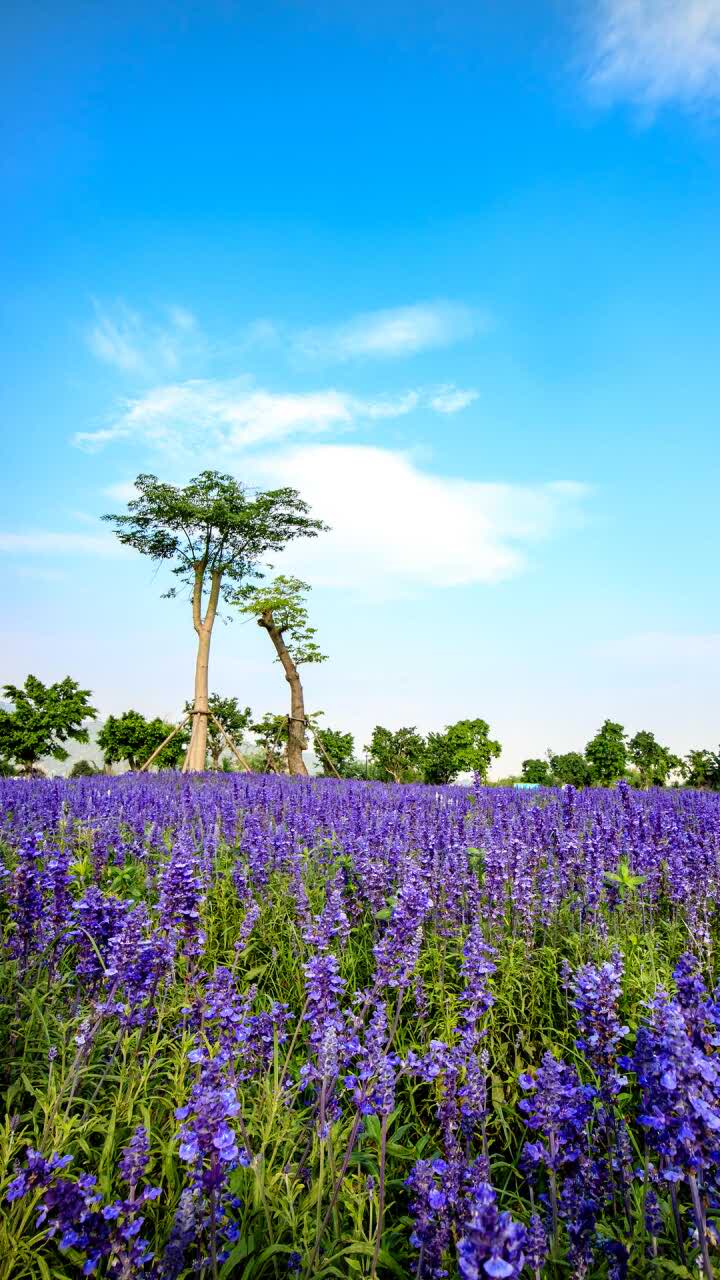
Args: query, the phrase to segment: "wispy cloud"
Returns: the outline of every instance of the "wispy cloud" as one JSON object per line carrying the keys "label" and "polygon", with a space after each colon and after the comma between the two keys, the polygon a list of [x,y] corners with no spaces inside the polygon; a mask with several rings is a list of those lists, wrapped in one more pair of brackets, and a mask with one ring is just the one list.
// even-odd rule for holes
{"label": "wispy cloud", "polygon": [[88,451],[97,451],[113,441],[128,439],[140,440],[155,450],[179,454],[213,451],[230,454],[255,446],[280,441],[293,435],[351,429],[357,422],[399,418],[424,405],[444,413],[459,411],[474,398],[475,393],[445,386],[440,392],[443,408],[436,403],[439,393],[413,390],[394,396],[358,397],[333,388],[308,392],[277,393],[253,386],[247,378],[225,381],[203,379],[163,385],[126,402],[122,412],[110,425],[95,431],[77,433],[72,442]]}
{"label": "wispy cloud", "polygon": [[720,97],[720,0],[598,0],[589,24],[591,54],[588,69],[588,82],[593,93],[608,101],[625,99],[651,111],[668,101],[675,100],[693,106],[719,101]]}
{"label": "wispy cloud", "polygon": [[149,320],[141,313],[120,301],[110,306],[96,301],[94,305],[95,318],[86,335],[89,348],[98,359],[128,374],[145,377],[174,372],[179,369],[185,356],[191,352],[195,355],[202,342],[193,313],[184,307],[173,304],[163,309],[157,319]]}
{"label": "wispy cloud", "polygon": [[649,631],[620,637],[603,646],[602,655],[636,664],[665,666],[710,663],[716,664],[720,659],[720,632],[688,633]]}
{"label": "wispy cloud", "polygon": [[451,345],[468,338],[488,326],[487,316],[461,302],[440,300],[360,313],[336,325],[294,328],[264,315],[239,327],[236,331],[220,339],[204,334],[193,312],[180,304],[168,304],[149,313],[120,300],[110,304],[95,300],[94,318],[84,334],[89,348],[95,358],[131,377],[158,380],[169,375],[206,373],[209,367],[230,369],[241,358],[272,349],[288,358],[294,366],[342,364],[353,360],[396,359]]}
{"label": "wispy cloud", "polygon": [[437,412],[444,414],[453,414],[469,406],[478,398],[478,392],[473,389],[463,389],[448,385],[440,388],[430,397],[429,402],[430,407]]}
{"label": "wispy cloud", "polygon": [[[526,546],[547,537],[575,519],[588,490],[583,485],[566,483],[531,485],[490,484],[447,477],[419,469],[408,455],[398,451],[359,445],[304,445],[254,459],[254,470],[262,482],[297,485],[317,513],[331,525],[331,532],[303,547],[298,569],[318,585],[357,589],[375,596],[421,587],[448,587],[495,582],[512,576],[526,568]],[[288,564],[297,552],[287,553]]]}
{"label": "wispy cloud", "polygon": [[352,360],[374,358],[390,359],[413,355],[434,348],[443,348],[470,337],[485,323],[480,315],[465,304],[441,300],[363,313],[337,326],[309,328],[296,335],[293,345],[297,353],[308,359],[326,363],[340,363]]}

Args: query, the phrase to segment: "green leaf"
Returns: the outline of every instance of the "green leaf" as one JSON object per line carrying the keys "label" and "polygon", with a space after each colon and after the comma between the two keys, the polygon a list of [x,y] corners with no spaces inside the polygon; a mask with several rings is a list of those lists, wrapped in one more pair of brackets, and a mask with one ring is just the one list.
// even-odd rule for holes
{"label": "green leaf", "polygon": [[671,1260],[662,1258],[657,1258],[652,1262],[655,1269],[663,1271],[667,1274],[682,1278],[682,1280],[694,1280],[694,1273],[684,1266]]}
{"label": "green leaf", "polygon": [[[348,1258],[354,1255],[359,1255],[372,1258],[374,1251],[374,1245],[366,1242],[358,1242],[343,1249],[338,1256]],[[383,1267],[406,1280],[407,1272],[388,1252],[381,1248],[379,1255],[379,1260]]]}
{"label": "green leaf", "polygon": [[248,983],[253,981],[264,973],[269,965],[266,964],[261,964],[242,974],[243,980]]}
{"label": "green leaf", "polygon": [[236,1243],[228,1257],[220,1269],[220,1276],[223,1280],[230,1276],[235,1266],[250,1255],[254,1251],[255,1243],[253,1234],[243,1237]]}
{"label": "green leaf", "polygon": [[380,1140],[381,1132],[381,1126],[380,1121],[376,1115],[372,1114],[365,1117],[364,1122],[365,1131],[367,1135],[377,1142]]}

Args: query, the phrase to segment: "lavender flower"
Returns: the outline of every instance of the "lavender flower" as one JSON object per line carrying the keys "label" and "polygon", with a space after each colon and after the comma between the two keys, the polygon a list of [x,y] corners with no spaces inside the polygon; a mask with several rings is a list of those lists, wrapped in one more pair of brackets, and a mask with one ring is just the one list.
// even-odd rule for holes
{"label": "lavender flower", "polygon": [[108,1010],[116,1014],[122,1027],[127,1028],[145,1025],[154,1014],[153,1002],[161,982],[171,971],[174,953],[174,939],[154,930],[147,907],[141,904],[127,912],[118,931],[109,941],[105,978],[109,995]]}
{"label": "lavender flower", "polygon": [[176,935],[179,939],[181,952],[190,957],[201,954],[206,939],[200,925],[200,909],[203,901],[202,884],[199,872],[199,861],[188,832],[183,832],[176,840],[169,858],[161,873],[159,907],[161,926],[167,933]]}
{"label": "lavender flower", "polygon": [[521,1275],[525,1262],[525,1251],[527,1232],[523,1225],[513,1220],[509,1213],[498,1211],[495,1192],[489,1184],[483,1184],[475,1192],[464,1230],[457,1247],[458,1268],[461,1280],[479,1280],[483,1275],[496,1280],[514,1280]]}
{"label": "lavender flower", "polygon": [[680,1181],[685,1175],[716,1171],[720,1162],[720,1066],[715,1058],[695,1045],[684,1007],[660,990],[648,1004],[649,1014],[638,1033],[633,1065],[642,1091],[642,1112],[637,1119],[646,1131],[648,1141],[660,1156],[661,1176],[668,1182]]}
{"label": "lavender flower", "polygon": [[201,1197],[196,1187],[192,1186],[183,1188],[175,1214],[171,1234],[163,1254],[160,1270],[161,1280],[177,1280],[185,1269],[188,1252],[192,1249],[196,1241],[202,1234],[205,1218],[203,1211]]}
{"label": "lavender flower", "polygon": [[[592,1229],[600,1206],[586,1186],[594,1171],[589,1167],[586,1130],[591,1111],[590,1102],[593,1091],[581,1085],[575,1070],[546,1052],[535,1075],[524,1074],[519,1077],[520,1086],[531,1095],[520,1102],[519,1107],[526,1117],[527,1124],[539,1134],[539,1140],[525,1143],[522,1162],[532,1175],[542,1166],[547,1170],[550,1189],[553,1238],[557,1238],[560,1212],[579,1241],[586,1241],[587,1231]],[[559,1196],[559,1175],[566,1179],[562,1188],[564,1199]]]}
{"label": "lavender flower", "polygon": [[448,1271],[443,1265],[444,1256],[449,1248],[451,1236],[451,1221],[446,1209],[447,1194],[443,1187],[443,1177],[447,1166],[443,1160],[420,1160],[414,1166],[406,1182],[409,1192],[409,1205],[414,1224],[409,1243],[421,1255],[416,1274],[422,1279],[437,1280],[448,1275]]}
{"label": "lavender flower", "polygon": [[406,869],[406,878],[399,891],[397,901],[383,936],[373,949],[376,962],[375,988],[385,987],[404,990],[409,983],[416,965],[422,942],[423,923],[431,905],[429,893],[418,876],[415,868],[410,863]]}
{"label": "lavender flower", "polygon": [[493,998],[488,988],[487,980],[497,968],[492,960],[493,951],[484,941],[479,925],[476,921],[472,926],[465,943],[461,970],[465,981],[465,986],[461,994],[462,1007],[459,1046],[462,1057],[473,1051],[482,1033],[478,1023],[493,1005]]}
{"label": "lavender flower", "polygon": [[259,904],[251,897],[247,902],[247,909],[239,930],[237,939],[234,945],[235,952],[239,954],[246,949],[248,942],[261,913]]}
{"label": "lavender flower", "polygon": [[396,1075],[399,1060],[396,1054],[388,1051],[388,1029],[386,1009],[383,1004],[378,1004],[372,1014],[363,1045],[358,1050],[354,1069],[345,1076],[345,1087],[351,1091],[356,1108],[363,1115],[389,1115],[394,1108]]}
{"label": "lavender flower", "polygon": [[24,971],[39,938],[43,916],[41,853],[38,849],[35,835],[22,841],[17,852],[17,861],[11,876],[8,896],[11,920],[13,927],[8,944],[11,954],[18,959],[20,971]]}
{"label": "lavender flower", "polygon": [[249,1164],[250,1154],[238,1145],[236,1133],[228,1121],[238,1115],[240,1107],[235,1088],[228,1082],[224,1065],[219,1059],[204,1059],[201,1064],[200,1080],[193,1088],[189,1103],[176,1110],[176,1118],[183,1122],[178,1134],[180,1159],[189,1165],[194,1185],[207,1194],[222,1188],[227,1172],[241,1164]]}
{"label": "lavender flower", "polygon": [[333,953],[326,953],[312,956],[304,966],[307,1001],[306,1019],[310,1028],[310,1043],[315,1049],[321,1044],[328,1027],[332,1026],[339,1034],[343,1030],[344,1020],[340,1011],[339,998],[346,987],[339,971],[339,962]]}
{"label": "lavender flower", "polygon": [[546,1052],[534,1075],[526,1073],[519,1077],[519,1084],[530,1096],[518,1103],[528,1125],[540,1134],[540,1141],[525,1144],[525,1159],[530,1165],[543,1164],[554,1173],[576,1163],[586,1148],[585,1128],[589,1119],[592,1091],[582,1086],[574,1069]]}
{"label": "lavender flower", "polygon": [[239,1235],[235,1214],[240,1203],[228,1186],[228,1177],[237,1167],[250,1165],[251,1156],[247,1149],[239,1144],[231,1121],[241,1112],[235,1088],[230,1081],[226,1065],[221,1058],[208,1059],[198,1050],[191,1054],[192,1060],[200,1062],[200,1078],[193,1088],[188,1104],[176,1110],[176,1118],[182,1122],[177,1138],[180,1159],[187,1164],[191,1194],[182,1198],[171,1241],[165,1257],[163,1275],[178,1275],[172,1267],[187,1265],[186,1254],[191,1245],[208,1248],[211,1260],[222,1261],[226,1255],[226,1246],[233,1243]]}
{"label": "lavender flower", "polygon": [[71,907],[70,888],[73,879],[69,872],[70,854],[69,844],[63,841],[59,848],[46,849],[43,879],[43,889],[47,902],[44,920],[45,942],[52,943],[56,950],[62,937],[69,933],[69,920]]}
{"label": "lavender flower", "polygon": [[540,1272],[548,1253],[548,1244],[546,1232],[540,1217],[534,1213],[527,1228],[525,1247],[526,1262],[529,1268],[536,1273]]}
{"label": "lavender flower", "polygon": [[190,1028],[202,1031],[213,1044],[215,1057],[227,1065],[234,1081],[240,1082],[249,1080],[266,1070],[272,1061],[275,1039],[282,1044],[287,1037],[288,1010],[286,1005],[275,1003],[269,1011],[252,1012],[257,993],[254,985],[242,994],[239,990],[237,978],[230,970],[219,966],[200,989],[191,1007],[187,1011]]}
{"label": "lavender flower", "polygon": [[628,1026],[621,1025],[618,1013],[623,967],[622,956],[616,951],[609,961],[599,966],[584,964],[572,978],[566,970],[565,981],[571,991],[570,1002],[576,1013],[579,1036],[576,1042],[598,1079],[601,1097],[606,1104],[610,1104],[627,1082],[627,1077],[617,1071],[618,1052],[623,1039],[628,1033]]}
{"label": "lavender flower", "polygon": [[93,1275],[101,1261],[105,1260],[105,1274],[115,1280],[124,1280],[149,1274],[147,1269],[153,1257],[147,1241],[140,1235],[143,1225],[142,1206],[160,1195],[159,1187],[144,1187],[138,1196],[137,1185],[145,1173],[147,1162],[147,1147],[143,1131],[139,1129],[121,1156],[121,1176],[131,1185],[129,1198],[103,1204],[94,1175],[82,1174],[75,1178],[60,1176],[72,1160],[69,1156],[44,1158],[36,1151],[28,1150],[25,1169],[18,1173],[8,1188],[7,1199],[14,1202],[32,1192],[41,1191],[35,1225],[43,1230],[47,1239],[56,1241],[60,1251],[74,1249],[83,1256],[82,1275]]}
{"label": "lavender flower", "polygon": [[111,939],[117,934],[128,905],[115,896],[103,894],[96,886],[91,886],[76,904],[75,919],[75,934],[77,950],[76,974],[90,990],[97,986],[104,975],[104,964]]}
{"label": "lavender flower", "polygon": [[132,1189],[145,1177],[149,1161],[149,1146],[147,1132],[143,1126],[139,1126],[135,1131],[127,1147],[123,1149],[118,1164],[119,1177]]}

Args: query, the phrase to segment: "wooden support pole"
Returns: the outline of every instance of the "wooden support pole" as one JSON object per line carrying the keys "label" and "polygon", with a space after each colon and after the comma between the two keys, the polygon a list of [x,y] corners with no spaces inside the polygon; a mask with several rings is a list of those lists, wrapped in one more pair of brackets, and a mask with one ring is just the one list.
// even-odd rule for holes
{"label": "wooden support pole", "polygon": [[247,760],[238,749],[230,735],[219,720],[211,710],[209,713],[210,718],[219,730],[225,742],[243,767],[248,772],[253,772],[252,768]]}
{"label": "wooden support pole", "polygon": [[[277,766],[273,758],[273,751],[277,748],[282,732],[282,726],[280,725],[275,735],[273,742],[266,746],[266,763],[270,771],[280,776],[282,772]],[[285,718],[289,721],[289,717]]]}
{"label": "wooden support pole", "polygon": [[188,712],[182,719],[172,730],[171,732],[156,749],[149,758],[143,765],[139,771],[142,772],[148,769],[162,751],[182,728],[190,716]]}
{"label": "wooden support pole", "polygon": [[319,747],[322,754],[328,762],[333,773],[336,778],[340,779],[341,776],[324,746],[320,734],[310,722],[306,721],[305,723],[312,733],[315,745]]}

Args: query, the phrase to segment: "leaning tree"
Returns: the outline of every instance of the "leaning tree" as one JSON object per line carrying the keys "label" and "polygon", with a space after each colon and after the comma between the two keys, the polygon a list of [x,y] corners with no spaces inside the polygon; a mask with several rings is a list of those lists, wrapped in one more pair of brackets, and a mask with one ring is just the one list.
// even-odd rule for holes
{"label": "leaning tree", "polygon": [[140,474],[134,483],[138,496],[128,503],[128,513],[102,517],[112,524],[119,539],[156,562],[169,564],[180,583],[164,594],[173,598],[183,586],[189,592],[197,644],[191,738],[184,767],[189,771],[203,771],[206,763],[209,712],[208,671],[211,635],[221,601],[235,598],[240,582],[261,576],[259,565],[265,555],[279,551],[289,542],[301,536],[315,536],[327,527],[319,520],[311,518],[308,506],[293,487],[266,491],[250,490],[231,475],[205,470],[182,488],[166,483],[149,474]]}
{"label": "leaning tree", "polygon": [[267,584],[243,586],[237,593],[237,602],[242,612],[256,618],[258,625],[266,631],[270,638],[290,689],[290,715],[288,719],[287,750],[288,770],[291,775],[308,775],[302,753],[307,746],[306,727],[308,723],[305,711],[303,689],[298,667],[305,664],[326,661],[326,655],[322,654],[315,640],[316,630],[310,626],[304,597],[310,589],[309,585],[293,577],[280,575]]}

